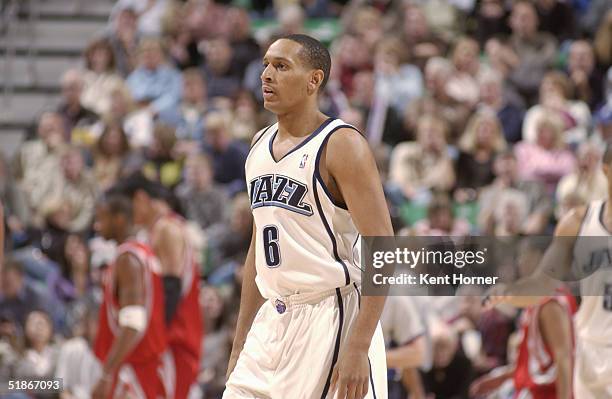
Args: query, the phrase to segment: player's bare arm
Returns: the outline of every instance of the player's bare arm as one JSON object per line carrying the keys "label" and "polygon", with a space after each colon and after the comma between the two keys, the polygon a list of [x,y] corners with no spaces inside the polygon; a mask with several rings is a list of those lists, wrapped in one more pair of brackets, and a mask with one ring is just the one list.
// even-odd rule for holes
{"label": "player's bare arm", "polygon": [[[359,133],[352,129],[344,128],[332,135],[322,157],[320,167],[322,177],[336,200],[346,204],[357,229],[362,236],[393,236],[393,230],[378,171],[373,155],[366,141]],[[386,297],[363,297],[357,318],[350,331],[345,348],[341,349],[340,357],[332,378],[332,387],[337,387],[339,398],[363,398],[368,390],[368,378],[369,374],[368,351],[373,335],[383,309]]]}
{"label": "player's bare arm", "polygon": [[186,243],[183,231],[178,224],[169,221],[161,220],[155,227],[152,243],[153,249],[161,264],[163,277],[165,312],[165,316],[166,324],[169,325],[175,314],[181,298],[181,280],[180,278],[185,261],[185,255]]}
{"label": "player's bare arm", "polygon": [[255,253],[256,229],[253,225],[253,231],[250,245],[244,265],[243,270],[243,278],[241,294],[240,307],[232,349],[228,365],[226,376],[229,377],[235,366],[246,339],[247,334],[250,329],[256,314],[265,301],[255,283],[256,270],[255,263]]}
{"label": "player's bare arm", "polygon": [[[138,260],[128,253],[120,255],[116,262],[115,284],[117,288],[117,293],[119,302],[120,312],[130,306],[140,307],[144,308],[145,304],[145,288],[144,286],[143,267]],[[124,325],[120,320],[120,329],[116,339],[113,343],[104,365],[103,366],[103,375],[93,391],[92,398],[97,399],[107,398],[111,388],[112,379],[121,364],[138,343],[140,332],[138,329]]]}
{"label": "player's bare arm", "polygon": [[573,244],[579,232],[581,224],[586,212],[586,207],[577,207],[562,218],[556,227],[553,241],[546,251],[539,265],[533,274],[507,287],[501,286],[494,288],[489,299],[489,304],[508,303],[517,307],[525,307],[536,305],[543,297],[554,295],[560,280],[569,275],[571,267]]}
{"label": "player's bare arm", "polygon": [[573,349],[572,338],[570,334],[572,322],[567,313],[557,301],[550,301],[541,308],[539,316],[539,323],[543,338],[546,343],[552,352],[557,371],[556,386],[556,394],[558,399],[568,399],[572,398],[572,367]]}

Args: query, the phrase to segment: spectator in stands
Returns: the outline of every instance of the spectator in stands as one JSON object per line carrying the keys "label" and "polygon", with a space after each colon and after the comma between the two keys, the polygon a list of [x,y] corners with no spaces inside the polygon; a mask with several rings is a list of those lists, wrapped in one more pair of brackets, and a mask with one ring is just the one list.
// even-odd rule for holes
{"label": "spectator in stands", "polygon": [[402,29],[406,46],[405,48],[409,49],[408,59],[423,71],[425,71],[425,65],[428,59],[433,57],[442,56],[446,53],[447,47],[447,43],[431,31],[426,17],[422,9],[418,5],[412,4],[406,7],[403,16],[403,22]]}
{"label": "spectator in stands", "polygon": [[574,144],[578,143],[584,140],[587,135],[587,131],[591,121],[591,115],[588,106],[582,101],[572,101],[572,86],[570,80],[561,71],[552,71],[547,73],[541,83],[540,90],[540,103],[530,108],[526,113],[523,126],[523,140],[530,142],[535,142],[537,133],[537,126],[542,119],[553,115],[561,122],[562,136],[562,140],[567,143]]}
{"label": "spectator in stands", "polygon": [[148,38],[142,40],[139,46],[139,61],[138,66],[129,76],[126,82],[135,101],[141,106],[147,108],[152,114],[157,115],[162,110],[176,105],[180,100],[182,84],[182,79],[180,73],[172,66],[166,62],[164,50],[160,39]]}
{"label": "spectator in stands", "polygon": [[442,322],[438,322],[432,326],[431,332],[433,343],[433,366],[431,370],[424,374],[423,378],[427,394],[431,394],[436,398],[468,399],[468,393],[469,385],[473,378],[474,374],[473,368],[471,363],[464,353],[457,335],[452,328]]}
{"label": "spectator in stands", "polygon": [[116,74],[114,54],[110,42],[106,39],[99,39],[90,43],[84,54],[86,70],[83,75],[84,86],[81,97],[81,102],[83,106],[88,108],[100,115],[106,114],[110,108],[112,91],[123,84],[123,80],[120,76]]}
{"label": "spectator in stands", "polygon": [[504,94],[504,83],[500,74],[494,71],[488,71],[481,76],[480,81],[480,97],[481,105],[488,107],[495,112],[502,127],[505,140],[509,143],[516,143],[522,139],[522,126],[525,113],[524,108],[510,102]]}
{"label": "spectator in stands", "polygon": [[[493,163],[496,155],[500,153],[506,149],[507,144],[504,138],[501,126],[495,114],[489,110],[483,110],[473,115],[470,120],[464,133],[459,142],[460,153],[456,164],[457,178],[456,187],[465,193],[470,189],[478,189],[491,183],[494,179],[493,170]],[[475,191],[473,195],[468,195],[468,197],[475,198]]]}
{"label": "spectator in stands", "polygon": [[45,310],[47,299],[39,289],[35,288],[33,284],[25,278],[23,264],[7,258],[4,263],[1,273],[0,308],[0,314],[7,319],[14,320],[21,331],[24,330],[27,315],[36,310]]}
{"label": "spectator in stands", "polygon": [[511,33],[506,21],[509,13],[505,6],[504,1],[500,0],[484,0],[477,5],[478,9],[476,17],[476,29],[475,36],[481,46],[484,46],[488,39],[501,35],[506,35]]}
{"label": "spectator in stands", "polygon": [[376,88],[375,86],[376,97],[379,101],[383,100],[399,114],[414,100],[422,96],[423,92],[423,79],[420,70],[416,67],[407,63],[406,56],[400,39],[393,37],[388,37],[379,41],[375,50],[375,66]]}
{"label": "spectator in stands", "polygon": [[150,147],[145,149],[145,157],[142,169],[143,174],[149,179],[160,183],[167,188],[173,188],[180,182],[182,171],[182,163],[175,155],[175,148],[177,141],[175,131],[172,127],[161,123],[157,123],[154,128],[153,135],[153,141]]}
{"label": "spectator in stands", "polygon": [[234,137],[250,145],[253,137],[260,129],[268,125],[264,117],[260,111],[259,106],[252,92],[242,88],[237,94],[233,102],[233,107],[232,112],[234,116],[232,119],[231,130]]}
{"label": "spectator in stands", "polygon": [[518,143],[515,147],[515,152],[519,167],[519,173],[520,179],[527,181],[538,181],[546,185],[548,193],[554,192],[554,188],[560,179],[565,175],[571,173],[575,166],[575,158],[572,152],[568,150],[562,139],[562,129],[558,120],[552,116],[542,117],[537,126],[537,135],[535,143],[527,142]]}
{"label": "spectator in stands", "polygon": [[168,51],[169,57],[177,68],[184,70],[190,68],[194,68],[198,66],[202,63],[202,55],[198,49],[198,45],[197,40],[185,21],[188,17],[189,8],[185,5],[181,3],[175,3],[169,16],[166,23],[165,34],[168,40]]}
{"label": "spectator in stands", "polygon": [[220,97],[231,97],[236,94],[240,87],[241,81],[241,77],[236,68],[232,63],[233,56],[233,51],[228,41],[222,38],[217,38],[205,42],[203,47],[206,60],[204,67],[204,74],[208,89],[207,92],[209,98]]}
{"label": "spectator in stands", "polygon": [[425,237],[432,236],[453,236],[458,237],[470,234],[470,226],[467,220],[455,217],[453,213],[452,204],[449,198],[444,195],[438,195],[432,199],[428,206],[426,219],[419,221],[415,224],[413,230],[415,236]]}
{"label": "spectator in stands", "polygon": [[227,193],[214,183],[213,178],[213,170],[211,161],[209,157],[201,154],[191,156],[187,159],[185,167],[185,182],[177,188],[177,194],[181,202],[187,218],[198,223],[202,229],[206,229],[216,224],[226,220],[226,206],[228,199]]}
{"label": "spectator in stands", "polygon": [[[556,41],[550,34],[538,31],[538,17],[534,6],[530,1],[521,0],[514,2],[510,19],[510,24],[512,31],[509,43],[509,49],[514,53],[513,64],[509,66],[510,70],[509,80],[529,102],[533,102],[540,83],[546,71],[553,63],[556,51]],[[500,51],[505,52],[505,48]]]}
{"label": "spectator in stands", "polygon": [[437,116],[425,115],[418,120],[417,131],[418,141],[400,143],[394,149],[391,156],[390,175],[390,181],[395,190],[399,190],[405,199],[426,203],[430,197],[432,191],[448,191],[455,183],[455,175],[452,162],[448,154],[446,138],[448,130],[446,123]]}
{"label": "spectator in stands", "polygon": [[199,143],[203,141],[205,130],[205,121],[206,115],[209,110],[207,99],[207,93],[206,84],[202,75],[198,69],[192,68],[184,71],[182,75],[183,88],[180,102],[169,107],[161,110],[159,114],[159,121],[171,126],[176,129],[176,135],[178,140],[177,147],[178,152],[184,154],[195,151],[197,151]]}
{"label": "spectator in stands", "polygon": [[477,79],[484,69],[480,64],[479,58],[480,48],[478,42],[474,39],[466,36],[460,38],[457,42],[452,52],[451,59],[454,67],[454,71],[446,86],[446,90],[448,94],[453,100],[466,105],[471,108],[476,105],[479,99],[479,89]]}
{"label": "spectator in stands", "polygon": [[567,72],[575,88],[574,99],[582,101],[589,105],[590,110],[596,109],[603,100],[603,76],[599,69],[596,67],[594,50],[591,44],[585,40],[577,40],[572,43],[569,49],[569,53],[567,67]]}
{"label": "spectator in stands", "polygon": [[[37,130],[37,138],[24,143],[19,150],[15,162],[15,176],[20,189],[23,193],[29,210],[34,211],[40,207],[45,193],[41,188],[46,187],[45,183],[55,175],[59,173],[62,147],[66,144],[63,118],[56,112],[45,112],[40,117]],[[25,224],[30,224],[31,220],[27,220]]]}
{"label": "spectator in stands", "polygon": [[93,151],[93,172],[100,191],[104,191],[114,185],[120,176],[126,160],[130,151],[130,146],[126,135],[120,122],[116,120],[105,124],[103,132],[98,139]]}
{"label": "spectator in stands", "polygon": [[229,276],[232,280],[234,273],[242,264],[247,254],[252,233],[253,220],[250,205],[250,201],[246,193],[239,193],[232,199],[230,208],[229,223],[223,223],[216,226],[219,227],[211,231],[209,246],[210,255],[217,267],[217,276],[209,278],[212,281],[219,280],[219,274],[226,274],[223,269],[230,270]]}
{"label": "spectator in stands", "polygon": [[576,22],[572,5],[564,1],[554,0],[537,0],[535,3],[537,11],[539,23],[539,27],[541,31],[551,33],[561,43],[566,40],[575,39],[577,32]]}
{"label": "spectator in stands", "polygon": [[131,146],[134,149],[145,147],[150,145],[152,141],[153,131],[153,116],[151,111],[146,108],[137,108],[129,91],[125,86],[112,90],[111,97],[111,107],[109,113],[104,117],[105,121],[101,121],[94,129],[97,136],[101,135],[105,128],[107,123],[113,123],[112,121],[120,122]]}
{"label": "spectator in stands", "polygon": [[169,2],[168,0],[118,0],[111,13],[111,21],[113,21],[115,16],[123,10],[128,9],[133,10],[138,17],[137,21],[138,33],[144,36],[159,36],[162,32],[162,22],[167,10]]}
{"label": "spectator in stands", "polygon": [[587,204],[593,201],[606,198],[607,194],[607,185],[605,176],[600,165],[603,149],[594,145],[592,142],[584,142],[579,147],[577,153],[577,162],[575,171],[562,177],[556,189],[556,197],[557,203],[564,203],[567,197],[572,196],[577,197],[583,203]]}
{"label": "spectator in stands", "polygon": [[494,233],[500,223],[504,211],[500,211],[502,203],[508,198],[512,199],[517,198],[524,210],[524,217],[516,218],[517,228],[520,233],[528,235],[542,234],[546,229],[548,221],[552,214],[552,204],[542,183],[535,181],[524,181],[519,179],[517,159],[512,152],[508,151],[497,156],[494,163],[493,168],[496,177],[492,184],[484,188],[479,197],[479,223],[481,234],[485,235]]}
{"label": "spectator in stands", "polygon": [[280,26],[277,35],[282,36],[287,35],[304,33],[304,23],[305,15],[301,6],[296,4],[287,4],[278,9],[278,19]]}
{"label": "spectator in stands", "polygon": [[122,77],[126,77],[136,68],[136,63],[138,43],[140,39],[137,30],[137,23],[138,17],[135,11],[130,8],[124,8],[118,12],[112,24],[112,30],[108,38],[114,53],[114,58],[116,62],[117,70]]}
{"label": "spectator in stands", "polygon": [[248,12],[244,8],[234,7],[228,11],[228,16],[227,26],[229,29],[228,36],[233,55],[232,64],[237,71],[237,75],[243,77],[249,64],[260,59],[261,50],[258,44],[252,36],[251,24]]}
{"label": "spectator in stands", "polygon": [[87,138],[90,134],[90,129],[98,120],[98,115],[93,111],[83,106],[81,102],[81,99],[85,83],[82,72],[76,69],[70,69],[64,73],[61,80],[62,94],[62,100],[57,110],[64,120],[65,136],[67,141],[74,140],[74,141],[87,142]]}
{"label": "spectator in stands", "polygon": [[[19,328],[13,319],[4,314],[0,313],[0,380],[7,381],[14,377],[14,369],[19,358],[19,352],[21,349],[21,340]],[[26,398],[18,397],[14,399],[25,399]],[[9,397],[8,399],[13,399]]]}
{"label": "spectator in stands", "polygon": [[595,53],[597,57],[597,61],[600,66],[606,67],[612,65],[612,9],[607,11],[607,12],[601,22],[595,36],[594,43]]}
{"label": "spectator in stands", "polygon": [[211,157],[214,171],[214,179],[216,182],[224,185],[227,192],[231,196],[246,189],[245,182],[245,174],[244,167],[248,150],[248,146],[241,142],[232,138],[231,132],[229,130],[230,124],[228,115],[218,112],[211,112],[208,117],[206,123],[206,130],[207,132],[204,147],[205,152]]}
{"label": "spectator in stands", "polygon": [[50,378],[54,376],[58,353],[57,347],[53,342],[53,324],[49,315],[41,311],[36,310],[28,313],[25,323],[25,351],[20,359],[17,363],[15,373],[15,378]]}
{"label": "spectator in stands", "polygon": [[59,350],[55,378],[61,378],[63,382],[63,390],[61,399],[88,399],[95,384],[101,376],[101,369],[99,365],[99,361],[96,357],[93,351],[93,345],[98,328],[98,312],[97,305],[90,303],[79,323],[78,329],[83,331],[62,344]]}
{"label": "spectator in stands", "polygon": [[63,204],[68,206],[70,214],[69,219],[68,230],[72,232],[85,232],[90,227],[94,213],[95,201],[98,191],[98,187],[94,178],[90,170],[86,167],[81,150],[77,147],[69,147],[62,156],[61,165],[61,171],[63,172],[54,179],[50,178],[45,191],[45,197],[50,198],[60,198]]}
{"label": "spectator in stands", "polygon": [[11,173],[10,166],[1,152],[0,155],[0,207],[3,211],[3,221],[7,228],[4,239],[9,248],[23,244],[27,236],[26,229],[26,223],[29,219],[29,210],[24,195],[18,187],[16,182]]}
{"label": "spectator in stands", "polygon": [[611,143],[612,143],[612,102],[608,102],[596,113],[595,118],[594,117],[596,126],[595,131],[591,137],[590,136],[590,141],[601,148],[603,148]]}
{"label": "spectator in stands", "polygon": [[447,85],[453,74],[454,69],[450,61],[444,58],[439,57],[435,57],[428,60],[425,69],[425,82],[427,90],[426,94],[422,97],[412,102],[405,111],[404,118],[404,126],[410,132],[416,131],[416,126],[419,119],[422,115],[428,114],[437,115],[444,119],[449,125],[449,132],[448,139],[450,143],[454,143],[463,132],[470,113],[470,108],[463,104],[458,103],[449,96],[447,90]]}

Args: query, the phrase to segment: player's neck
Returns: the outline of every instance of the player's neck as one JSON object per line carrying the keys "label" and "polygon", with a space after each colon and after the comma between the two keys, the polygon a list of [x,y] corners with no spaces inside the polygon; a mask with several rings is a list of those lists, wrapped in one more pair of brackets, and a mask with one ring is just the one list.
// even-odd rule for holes
{"label": "player's neck", "polygon": [[279,129],[279,135],[283,136],[304,137],[309,135],[321,125],[328,117],[315,107],[303,107],[305,108],[281,115],[278,115]]}

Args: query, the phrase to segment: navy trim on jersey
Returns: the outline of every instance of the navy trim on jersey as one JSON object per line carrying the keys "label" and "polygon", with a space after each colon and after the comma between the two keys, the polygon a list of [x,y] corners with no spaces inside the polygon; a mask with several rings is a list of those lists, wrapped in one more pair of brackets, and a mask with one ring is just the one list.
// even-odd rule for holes
{"label": "navy trim on jersey", "polygon": [[273,161],[276,163],[280,162],[289,155],[297,150],[302,147],[315,137],[336,118],[329,117],[314,131],[305,139],[300,143],[288,152],[282,157],[277,161],[274,156],[273,151],[273,143],[276,136],[278,132],[278,130],[274,133],[269,141],[269,152]]}
{"label": "navy trim on jersey", "polygon": [[360,308],[361,300],[361,294],[357,285],[354,281],[353,284],[353,285],[356,290],[356,291],[358,295],[358,308]]}
{"label": "navy trim on jersey", "polygon": [[604,212],[606,204],[607,201],[603,201],[601,205],[601,207],[598,218],[601,225],[604,230],[605,231],[610,234],[612,234],[612,231],[608,230],[604,222]]}
{"label": "navy trim on jersey", "polygon": [[264,129],[260,135],[255,140],[251,145],[250,148],[251,149],[261,140],[272,126],[274,126],[274,124],[272,124]]}
{"label": "navy trim on jersey", "polygon": [[345,285],[350,284],[350,279],[348,269],[346,265],[339,256],[337,248],[337,243],[332,231],[325,217],[318,194],[316,177],[313,175],[313,191],[318,212],[320,216],[324,226],[332,242],[332,250],[335,260],[341,264],[343,268],[345,276]]}
{"label": "navy trim on jersey", "polygon": [[369,376],[371,387],[372,387],[373,399],[375,399],[377,398],[375,390],[375,388],[372,375],[372,370],[371,363],[369,358],[368,356],[369,370]]}
{"label": "navy trim on jersey", "polygon": [[336,288],[336,293],[338,302],[339,312],[339,324],[337,333],[332,361],[324,389],[320,399],[325,399],[330,387],[332,374],[339,355],[340,344],[342,332],[344,313],[342,296],[339,288]]}
{"label": "navy trim on jersey", "polygon": [[317,152],[317,155],[315,161],[315,167],[314,174],[317,180],[318,180],[327,196],[334,205],[344,210],[348,210],[347,206],[336,201],[333,197],[331,193],[328,188],[324,182],[319,170],[320,159],[324,148],[332,134],[338,130],[342,128],[349,128],[354,130],[361,134],[357,129],[352,126],[347,124],[344,124],[337,127],[330,131],[321,144]]}

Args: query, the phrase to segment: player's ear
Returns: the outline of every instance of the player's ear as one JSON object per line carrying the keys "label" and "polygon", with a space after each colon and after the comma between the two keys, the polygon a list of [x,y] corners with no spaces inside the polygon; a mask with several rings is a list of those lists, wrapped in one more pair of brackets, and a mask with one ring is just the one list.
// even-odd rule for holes
{"label": "player's ear", "polygon": [[308,88],[308,94],[312,94],[315,93],[322,83],[323,82],[324,74],[322,70],[318,69],[312,72],[309,80],[307,90]]}

